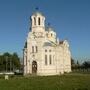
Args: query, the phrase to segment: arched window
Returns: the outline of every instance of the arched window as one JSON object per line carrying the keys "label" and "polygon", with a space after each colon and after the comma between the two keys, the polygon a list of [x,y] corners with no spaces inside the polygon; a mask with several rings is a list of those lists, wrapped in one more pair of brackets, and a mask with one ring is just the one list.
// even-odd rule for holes
{"label": "arched window", "polygon": [[51,34],[51,38],[53,36],[52,32]]}
{"label": "arched window", "polygon": [[38,47],[36,45],[36,52],[38,52]]}
{"label": "arched window", "polygon": [[38,19],[38,25],[40,25],[40,16]]}
{"label": "arched window", "polygon": [[47,52],[46,48],[45,51],[46,52]]}
{"label": "arched window", "polygon": [[34,16],[34,25],[36,25],[36,18]]}
{"label": "arched window", "polygon": [[51,55],[49,55],[49,64],[52,64]]}
{"label": "arched window", "polygon": [[45,65],[47,65],[47,55],[45,55]]}
{"label": "arched window", "polygon": [[51,52],[51,49],[48,51]]}
{"label": "arched window", "polygon": [[34,46],[32,46],[32,53],[34,53]]}
{"label": "arched window", "polygon": [[55,58],[55,55],[53,55],[53,65],[55,61],[54,62]]}
{"label": "arched window", "polygon": [[47,38],[48,37],[48,33],[46,33]]}

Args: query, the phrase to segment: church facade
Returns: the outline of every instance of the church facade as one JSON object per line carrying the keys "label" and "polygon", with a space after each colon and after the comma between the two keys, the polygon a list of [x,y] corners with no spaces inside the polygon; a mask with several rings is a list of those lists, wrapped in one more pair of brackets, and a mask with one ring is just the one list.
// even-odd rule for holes
{"label": "church facade", "polygon": [[64,73],[65,72],[71,72],[71,53],[69,48],[69,44],[67,40],[59,40],[59,37],[58,39],[56,33],[50,26],[46,27],[45,24],[45,16],[40,12],[35,12],[31,17],[31,29],[28,34],[27,39],[26,39],[23,51],[23,57],[24,71],[24,75],[32,74],[41,75],[39,76],[48,75],[59,75]]}

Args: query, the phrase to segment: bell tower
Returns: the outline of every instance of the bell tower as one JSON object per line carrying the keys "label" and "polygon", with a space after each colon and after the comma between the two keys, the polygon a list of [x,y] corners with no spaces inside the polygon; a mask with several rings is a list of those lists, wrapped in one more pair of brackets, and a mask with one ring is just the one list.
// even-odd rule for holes
{"label": "bell tower", "polygon": [[34,13],[33,14],[31,17],[31,28],[32,32],[43,32],[45,29],[45,18],[41,12],[37,12],[37,11]]}

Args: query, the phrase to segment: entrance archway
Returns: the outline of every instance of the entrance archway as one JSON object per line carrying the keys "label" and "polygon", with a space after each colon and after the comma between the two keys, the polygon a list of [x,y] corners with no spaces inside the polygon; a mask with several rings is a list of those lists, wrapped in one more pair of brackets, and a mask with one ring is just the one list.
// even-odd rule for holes
{"label": "entrance archway", "polygon": [[38,62],[34,61],[32,63],[32,73],[36,74],[37,72],[37,63]]}

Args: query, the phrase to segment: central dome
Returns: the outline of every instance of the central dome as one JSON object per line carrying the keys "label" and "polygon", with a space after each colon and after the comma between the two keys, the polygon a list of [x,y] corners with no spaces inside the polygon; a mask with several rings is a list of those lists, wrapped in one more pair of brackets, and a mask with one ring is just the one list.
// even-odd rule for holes
{"label": "central dome", "polygon": [[37,15],[44,16],[41,12],[37,11],[32,14],[35,16],[39,16]]}

